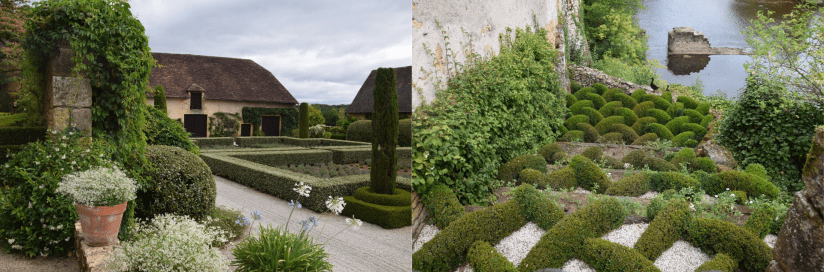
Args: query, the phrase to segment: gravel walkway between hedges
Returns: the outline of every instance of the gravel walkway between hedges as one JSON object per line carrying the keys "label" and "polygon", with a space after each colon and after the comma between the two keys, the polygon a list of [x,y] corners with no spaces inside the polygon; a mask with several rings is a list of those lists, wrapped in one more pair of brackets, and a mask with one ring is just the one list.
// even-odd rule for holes
{"label": "gravel walkway between hedges", "polygon": [[[325,251],[329,254],[328,261],[334,266],[332,270],[336,272],[343,271],[412,271],[412,250],[409,246],[412,242],[411,226],[394,229],[385,229],[379,226],[364,222],[358,230],[347,229],[336,236],[326,244]],[[263,193],[221,177],[215,176],[217,191],[216,205],[239,210],[248,218],[251,211],[260,211],[263,217],[263,225],[270,224],[274,226],[285,224],[292,208],[287,207],[288,201]],[[289,226],[289,230],[296,233],[300,231],[299,221],[313,215],[319,219],[318,226],[310,231],[312,236],[317,235],[323,226],[323,222],[330,218],[321,236],[320,242],[325,241],[346,227],[346,217],[328,214],[321,218],[321,214],[306,209],[294,210]],[[261,221],[257,221],[253,224],[252,235],[260,232],[257,224]],[[224,254],[231,258],[231,250],[224,250]]]}

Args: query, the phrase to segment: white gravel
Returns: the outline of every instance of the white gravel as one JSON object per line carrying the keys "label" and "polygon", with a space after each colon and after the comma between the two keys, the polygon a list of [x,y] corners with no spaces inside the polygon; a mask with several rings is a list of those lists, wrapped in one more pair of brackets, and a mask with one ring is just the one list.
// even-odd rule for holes
{"label": "white gravel", "polygon": [[595,270],[590,267],[584,262],[578,259],[574,258],[565,263],[563,267],[561,269],[565,272],[596,272],[596,270]]}
{"label": "white gravel", "polygon": [[413,243],[413,252],[415,252],[419,250],[422,246],[425,243],[432,239],[440,230],[434,225],[425,225],[421,230],[417,240]]}
{"label": "white gravel", "polygon": [[679,240],[674,243],[672,247],[663,252],[659,258],[655,260],[654,265],[659,268],[663,272],[692,272],[702,264],[710,260],[712,258],[687,242],[682,240]]}
{"label": "white gravel", "polygon": [[633,247],[636,242],[647,228],[650,225],[647,223],[640,223],[638,224],[628,224],[624,225],[602,237],[603,239],[629,247]]}
{"label": "white gravel", "polygon": [[517,267],[530,250],[540,239],[546,232],[531,221],[520,229],[509,236],[501,240],[494,248]]}

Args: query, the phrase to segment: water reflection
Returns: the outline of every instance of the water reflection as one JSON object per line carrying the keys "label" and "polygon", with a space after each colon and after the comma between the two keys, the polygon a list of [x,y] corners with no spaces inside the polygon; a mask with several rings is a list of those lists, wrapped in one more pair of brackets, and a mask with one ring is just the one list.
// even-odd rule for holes
{"label": "water reflection", "polygon": [[777,20],[792,11],[797,3],[792,1],[738,0],[642,0],[643,5],[648,8],[640,11],[636,14],[636,20],[649,36],[647,58],[657,60],[666,66],[656,71],[668,82],[692,85],[700,77],[706,94],[714,94],[719,90],[729,96],[736,96],[745,85],[746,74],[743,67],[744,63],[751,60],[748,56],[713,55],[711,63],[709,56],[701,57],[692,54],[688,61],[684,58],[669,59],[667,53],[667,33],[675,27],[690,26],[706,35],[713,47],[724,47],[747,48],[745,36],[740,32],[750,25],[749,21],[755,19],[758,11],[772,10],[776,12],[771,17]]}

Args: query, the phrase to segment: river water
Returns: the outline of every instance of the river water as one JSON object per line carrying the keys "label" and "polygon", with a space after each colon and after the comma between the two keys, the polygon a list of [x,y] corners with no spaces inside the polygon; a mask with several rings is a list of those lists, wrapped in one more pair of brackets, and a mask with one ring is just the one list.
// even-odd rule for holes
{"label": "river water", "polygon": [[656,71],[669,83],[677,83],[685,85],[693,85],[698,78],[704,84],[704,93],[709,95],[721,92],[730,97],[736,97],[745,86],[746,73],[742,64],[751,60],[750,56],[730,55],[695,56],[685,59],[667,59],[667,46],[668,32],[675,27],[687,26],[703,33],[713,47],[724,47],[747,48],[748,44],[742,31],[751,25],[750,21],[756,18],[757,12],[770,10],[776,12],[770,16],[778,20],[795,9],[797,3],[793,1],[749,0],[641,0],[646,9],[637,11],[635,18],[641,28],[645,29],[648,36],[648,46],[647,59],[656,59],[664,67]]}

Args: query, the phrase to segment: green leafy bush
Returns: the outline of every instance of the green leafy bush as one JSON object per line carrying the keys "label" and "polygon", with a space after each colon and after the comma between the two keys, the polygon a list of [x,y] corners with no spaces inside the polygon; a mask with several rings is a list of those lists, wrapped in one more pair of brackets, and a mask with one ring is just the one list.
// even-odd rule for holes
{"label": "green leafy bush", "polygon": [[[577,129],[583,131],[584,135],[583,136],[585,142],[595,142],[600,135],[596,128],[591,125],[587,123],[578,123],[577,125]],[[603,119],[602,122],[604,121]]]}
{"label": "green leafy bush", "polygon": [[678,172],[659,172],[651,175],[650,180],[650,188],[655,191],[660,192],[670,189],[673,189],[679,191],[683,188],[691,187],[696,188],[700,188],[700,183],[693,178],[685,174]]}
{"label": "green leafy bush", "polygon": [[603,171],[592,161],[580,155],[576,155],[572,159],[568,168],[572,168],[575,174],[576,184],[587,190],[594,190],[596,183],[600,191],[607,190],[611,182],[611,181]]}
{"label": "green leafy bush", "polygon": [[[566,128],[569,130],[576,130],[577,128],[577,124],[580,123],[589,123],[590,117],[586,115],[582,114],[578,114],[580,115],[575,115],[571,117],[566,119],[564,123]],[[603,116],[600,117],[603,118]]]}
{"label": "green leafy bush", "polygon": [[542,189],[549,188],[556,190],[569,189],[574,189],[577,185],[575,177],[575,173],[573,169],[569,167],[565,167],[549,174],[546,184],[538,184],[538,188]]}
{"label": "green leafy bush", "polygon": [[611,144],[623,144],[624,142],[621,133],[617,132],[610,132],[608,133],[603,135],[599,137],[596,141],[596,143]]}
{"label": "green leafy bush", "polygon": [[358,120],[350,125],[346,133],[347,140],[350,141],[368,142],[371,143],[373,135],[372,129],[371,120]]}
{"label": "green leafy bush", "polygon": [[517,272],[517,270],[511,262],[487,242],[485,241],[476,241],[471,246],[467,254],[467,262],[472,266],[473,271],[486,272]]}
{"label": "green leafy bush", "polygon": [[77,133],[70,134],[61,133],[44,140],[23,145],[20,151],[11,155],[7,163],[0,165],[0,219],[0,235],[6,242],[0,243],[0,247],[9,252],[21,253],[29,257],[41,255],[65,256],[68,251],[74,250],[74,224],[78,217],[72,199],[56,192],[59,183],[65,175],[98,167],[120,166],[110,161],[110,152],[113,148],[104,141],[84,139]]}
{"label": "green leafy bush", "polygon": [[690,141],[696,141],[692,138],[695,138],[695,133],[690,131],[686,131],[679,134],[673,137],[672,142],[673,146],[680,147],[688,147],[687,142]]}
{"label": "green leafy bush", "polygon": [[647,102],[642,102],[638,104],[634,107],[631,109],[635,112],[637,116],[647,116],[646,114],[649,109],[655,109],[655,104],[651,101],[645,101]]}
{"label": "green leafy bush", "polygon": [[634,247],[640,254],[650,260],[656,260],[666,250],[671,247],[675,242],[681,238],[681,235],[686,225],[692,218],[689,204],[682,199],[677,199],[669,201],[663,209],[656,213],[650,224],[635,244]]}
{"label": "green leafy bush", "polygon": [[[413,147],[414,189],[424,193],[431,184],[440,183],[449,184],[463,203],[481,203],[486,202],[498,168],[504,162],[522,154],[535,152],[542,144],[555,140],[567,110],[564,97],[565,93],[558,82],[554,64],[557,59],[557,51],[547,42],[545,29],[541,28],[534,30],[516,30],[514,35],[505,34],[501,42],[501,50],[496,56],[468,65],[450,80],[446,88],[438,91],[436,100],[417,108],[413,131],[417,140]],[[428,151],[430,156],[424,157],[424,151]]]}
{"label": "green leafy bush", "polygon": [[[588,100],[580,100],[571,106],[569,108],[570,113],[574,115],[582,114],[581,110],[586,107],[590,107],[590,108],[594,107],[594,103],[592,101]],[[584,90],[580,91],[579,92],[579,93],[583,91]]]}
{"label": "green leafy bush", "polygon": [[638,119],[638,117],[634,111],[627,108],[617,108],[613,113],[614,116],[620,116],[624,118],[623,124],[629,126],[635,123]]}
{"label": "green leafy bush", "polygon": [[746,192],[749,197],[757,197],[763,195],[771,199],[775,198],[778,195],[779,191],[776,186],[760,177],[745,172],[733,171],[724,171],[712,175],[706,183],[702,184],[704,190],[709,194],[718,194],[728,189],[731,190],[740,190]]}
{"label": "green leafy bush", "polygon": [[138,197],[135,212],[137,217],[146,219],[166,213],[171,213],[188,216],[200,221],[215,207],[216,191],[216,186],[209,166],[199,157],[180,148],[168,146],[148,146],[146,156],[148,161],[154,167],[145,173],[149,179],[149,183],[138,191]]}
{"label": "green leafy bush", "polygon": [[622,103],[619,101],[612,101],[607,103],[598,110],[601,115],[604,116],[612,116],[614,111],[615,110],[621,108],[622,108]]}
{"label": "green leafy bush", "polygon": [[584,150],[580,155],[584,157],[593,161],[595,161],[600,160],[603,154],[603,153],[602,149],[598,146],[593,146]]}
{"label": "green leafy bush", "polygon": [[655,157],[647,156],[642,160],[642,164],[648,166],[650,170],[663,172],[674,171],[679,171],[675,166],[663,159]]}
{"label": "green leafy bush", "polygon": [[644,133],[645,130],[646,132],[646,127],[650,124],[655,123],[658,121],[653,117],[641,117],[630,127],[639,135],[645,134]]}
{"label": "green leafy bush", "polygon": [[698,157],[691,160],[688,169],[691,171],[697,171],[699,170],[708,173],[717,173],[718,171],[717,165],[715,163],[711,158],[705,157]]}
{"label": "green leafy bush", "polygon": [[652,117],[656,119],[656,123],[662,124],[666,124],[668,122],[672,119],[671,115],[666,112],[663,111],[655,108],[651,108],[646,111],[646,115],[643,116]]}
{"label": "green leafy bush", "polygon": [[598,238],[587,238],[583,245],[584,248],[580,257],[586,264],[597,271],[621,272],[626,271],[638,271],[659,272],[660,270],[652,264],[653,262],[646,258],[637,251],[622,245]]}
{"label": "green leafy bush", "polygon": [[685,109],[693,109],[697,108],[698,104],[695,100],[688,96],[685,96],[681,95],[683,96],[679,96],[676,98],[676,102],[680,102],[684,104]]}
{"label": "green leafy bush", "polygon": [[613,198],[605,198],[593,202],[581,208],[576,212],[562,219],[551,228],[547,232],[530,251],[517,268],[521,271],[532,271],[536,269],[551,267],[560,267],[571,258],[581,256],[584,249],[584,243],[587,238],[597,238],[622,225],[625,217],[625,212],[620,202]]}
{"label": "green leafy bush", "polygon": [[611,116],[606,118],[605,118],[599,122],[595,126],[595,128],[599,135],[602,135],[608,133],[610,128],[615,124],[624,123],[624,118],[621,116]]}
{"label": "green leafy bush", "polygon": [[770,232],[770,228],[774,220],[776,213],[775,208],[768,204],[765,203],[758,206],[752,213],[743,226],[743,227],[762,239]]}
{"label": "green leafy bush", "polygon": [[189,139],[190,133],[186,132],[183,126],[178,122],[168,117],[164,112],[152,107],[147,107],[146,125],[143,129],[143,133],[145,134],[147,139],[146,142],[150,145],[165,145],[178,147],[189,151],[199,156],[200,152],[200,148]]}
{"label": "green leafy bush", "polygon": [[677,117],[672,119],[664,125],[666,126],[670,131],[671,132],[676,135],[682,133],[684,129],[682,129],[685,124],[689,123],[689,117],[687,116],[680,116],[682,117]]}
{"label": "green leafy bush", "polygon": [[739,261],[739,269],[746,272],[758,272],[765,271],[772,257],[771,249],[760,239],[749,231],[730,222],[723,221],[718,219],[700,218],[696,218],[687,224],[685,236],[685,240],[708,254],[724,253]]}
{"label": "green leafy bush", "polygon": [[467,251],[475,241],[485,241],[491,244],[496,244],[501,240],[522,227],[528,222],[522,217],[519,204],[514,201],[508,201],[501,204],[493,205],[488,208],[467,214],[451,224],[449,228],[444,229],[418,250],[412,254],[412,269],[420,271],[451,271],[458,267],[465,259]]}
{"label": "green leafy bush", "polygon": [[443,184],[438,184],[433,186],[429,192],[423,197],[423,203],[429,213],[432,217],[433,221],[438,228],[443,230],[453,222],[460,218],[466,213],[464,208],[460,203],[455,195],[449,187]]}
{"label": "green leafy bush", "polygon": [[585,95],[585,99],[588,100],[592,101],[593,105],[593,108],[599,109],[600,108],[607,103],[607,101],[599,95],[595,93],[589,93]]}
{"label": "green leafy bush", "polygon": [[543,173],[547,173],[547,165],[546,161],[542,156],[534,154],[528,154],[520,156],[514,158],[500,167],[498,171],[497,179],[506,182],[516,180],[518,180],[519,174],[523,169],[534,169]]}
{"label": "green leafy bush", "polygon": [[570,130],[565,134],[561,136],[558,140],[560,142],[575,142],[584,141],[584,132],[579,130]]}
{"label": "green leafy bush", "polygon": [[708,128],[709,123],[712,122],[714,117],[713,116],[708,114],[709,115],[705,115],[700,124],[702,127],[707,128]]}
{"label": "green leafy bush", "polygon": [[606,190],[605,194],[609,195],[620,196],[625,196],[636,197],[640,196],[644,194],[650,190],[649,183],[651,175],[647,173],[642,172],[636,174],[625,176],[619,180],[615,182]]}
{"label": "green leafy bush", "polygon": [[701,126],[700,124],[692,123],[687,123],[682,127],[683,131],[690,131],[694,133],[695,135],[694,140],[699,141],[703,138],[707,131],[705,127]]}
{"label": "green leafy bush", "polygon": [[709,261],[704,263],[694,271],[709,271],[713,270],[725,272],[734,272],[738,266],[738,262],[734,259],[728,255],[723,253],[718,253]]}
{"label": "green leafy bush", "polygon": [[[674,136],[671,131],[664,126],[659,123],[652,123],[654,124],[649,124],[646,128],[645,134],[646,133],[655,133],[659,138],[667,140],[671,140]],[[657,109],[653,109],[651,111],[655,110]]]}
{"label": "green leafy bush", "polygon": [[589,124],[593,125],[594,126],[600,122],[605,118],[601,115],[599,111],[598,111],[593,108],[587,107],[585,107],[579,112],[583,115],[585,115],[589,117]]}
{"label": "green leafy bush", "polygon": [[650,143],[654,142],[658,140],[658,138],[657,134],[650,132],[638,137],[632,144],[633,145],[646,145]]}
{"label": "green leafy bush", "polygon": [[628,144],[633,142],[638,138],[638,134],[631,128],[627,125],[623,124],[616,124],[611,127],[609,131],[612,132],[616,132],[620,133],[622,138],[623,142]]}

